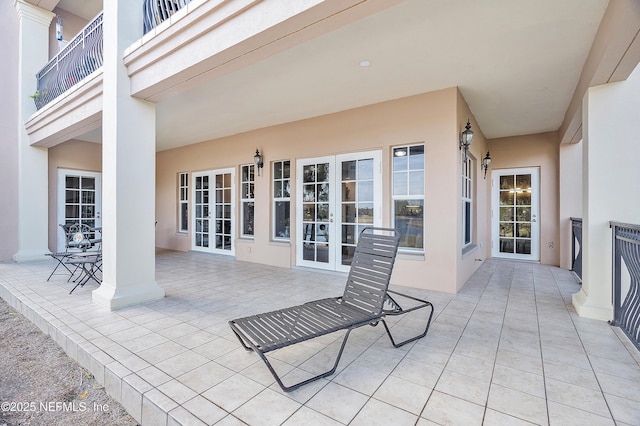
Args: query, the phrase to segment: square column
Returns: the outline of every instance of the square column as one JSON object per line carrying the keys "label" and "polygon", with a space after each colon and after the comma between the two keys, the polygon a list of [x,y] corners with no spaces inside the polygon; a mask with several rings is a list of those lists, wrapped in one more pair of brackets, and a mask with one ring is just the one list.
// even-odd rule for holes
{"label": "square column", "polygon": [[47,148],[31,147],[24,125],[28,118],[36,112],[35,103],[28,97],[35,93],[37,88],[36,74],[48,61],[49,26],[55,14],[20,0],[14,3],[19,18],[18,99],[18,132],[17,136],[18,152],[18,232],[19,249],[12,258],[17,262],[40,259],[49,252],[48,245],[48,153]]}
{"label": "square column", "polygon": [[102,167],[103,189],[103,216],[102,220],[103,258],[103,281],[100,287],[92,293],[93,301],[111,310],[164,297],[164,290],[155,283],[155,161],[156,155],[155,132],[155,104],[131,97],[128,74],[122,59],[124,50],[132,43],[142,37],[142,0],[113,0],[104,3],[103,127],[103,162]]}
{"label": "square column", "polygon": [[636,139],[640,131],[640,121],[637,116],[640,106],[640,68],[636,69],[627,80],[590,88],[583,102],[583,182],[582,186],[583,220],[583,276],[582,289],[573,296],[573,304],[580,316],[603,320],[611,320],[613,315],[612,300],[612,232],[609,225],[610,221],[638,224],[640,220],[640,183],[637,161],[640,156],[640,145]]}

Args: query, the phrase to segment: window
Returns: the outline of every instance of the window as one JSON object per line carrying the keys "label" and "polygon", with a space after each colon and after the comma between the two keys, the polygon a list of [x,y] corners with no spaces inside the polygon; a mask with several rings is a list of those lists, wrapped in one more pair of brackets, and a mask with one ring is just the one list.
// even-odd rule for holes
{"label": "window", "polygon": [[472,244],[473,202],[473,160],[470,156],[467,160],[463,159],[462,168],[462,209],[463,231],[463,236],[462,247],[464,248]]}
{"label": "window", "polygon": [[241,211],[242,237],[252,237],[254,234],[254,199],[255,165],[243,165],[241,173]]}
{"label": "window", "polygon": [[179,181],[178,188],[179,186],[178,203],[178,232],[188,232],[188,182],[189,176],[187,172],[181,172],[178,179]]}
{"label": "window", "polygon": [[393,173],[393,187],[392,191],[394,227],[401,233],[400,248],[408,250],[420,251],[424,250],[424,144],[393,148],[393,157],[392,161]]}
{"label": "window", "polygon": [[278,161],[273,163],[273,239],[278,240],[289,240],[290,238],[290,172],[290,161]]}

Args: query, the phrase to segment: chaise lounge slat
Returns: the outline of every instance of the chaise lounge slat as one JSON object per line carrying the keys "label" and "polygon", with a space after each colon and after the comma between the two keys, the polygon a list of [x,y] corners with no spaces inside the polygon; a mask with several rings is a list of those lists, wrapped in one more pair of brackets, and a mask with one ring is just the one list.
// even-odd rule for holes
{"label": "chaise lounge slat", "polygon": [[[388,289],[390,279],[399,242],[399,235],[395,229],[377,228],[369,228],[363,230],[360,235],[343,295],[339,297],[322,299],[295,306],[232,320],[229,325],[245,349],[258,353],[282,389],[288,392],[313,381],[334,373],[338,365],[349,335],[353,329],[367,325],[375,326],[381,321],[394,347],[398,347],[425,336],[428,330],[433,314],[433,306],[430,302],[399,293]],[[285,386],[267,358],[265,353],[342,330],[346,331],[333,367],[328,371],[290,386]],[[423,308],[430,308],[424,332],[396,344],[384,317],[404,314]],[[404,310],[389,293],[417,302],[419,304]]]}

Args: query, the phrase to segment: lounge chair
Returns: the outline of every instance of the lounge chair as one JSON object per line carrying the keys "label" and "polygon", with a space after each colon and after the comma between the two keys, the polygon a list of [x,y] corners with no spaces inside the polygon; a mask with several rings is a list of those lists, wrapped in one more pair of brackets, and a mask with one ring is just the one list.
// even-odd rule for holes
{"label": "lounge chair", "polygon": [[[339,297],[330,298],[313,301],[300,305],[230,321],[229,325],[245,349],[256,352],[264,362],[279,385],[285,392],[289,392],[311,382],[333,374],[337,367],[351,330],[367,325],[375,326],[382,321],[392,344],[396,348],[426,336],[433,314],[433,306],[430,302],[390,290],[388,288],[399,242],[398,230],[372,227],[363,230],[360,234],[343,295]],[[328,371],[286,387],[267,358],[265,353],[341,330],[347,330],[333,367]],[[401,315],[422,308],[430,308],[424,332],[418,335],[396,343],[384,317]],[[393,297],[400,296],[414,301],[414,306],[404,310]]]}

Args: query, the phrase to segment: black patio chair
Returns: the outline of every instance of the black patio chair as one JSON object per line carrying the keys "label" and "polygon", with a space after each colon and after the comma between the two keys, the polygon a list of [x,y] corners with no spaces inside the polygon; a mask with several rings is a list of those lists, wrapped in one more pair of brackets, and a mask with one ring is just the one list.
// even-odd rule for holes
{"label": "black patio chair", "polygon": [[[426,336],[433,314],[433,306],[430,302],[388,289],[390,279],[399,243],[399,235],[396,229],[377,228],[369,227],[364,229],[360,234],[343,295],[339,297],[330,298],[313,301],[301,305],[233,320],[228,323],[245,350],[256,352],[264,362],[279,385],[285,392],[289,392],[311,382],[333,374],[338,365],[349,335],[352,330],[367,325],[375,326],[381,321],[393,345],[396,348]],[[265,353],[341,330],[347,330],[333,366],[330,370],[292,385],[285,386],[267,358]],[[430,308],[424,332],[396,344],[384,317],[401,315],[423,308]],[[400,296],[420,303],[404,310],[393,297]]]}

